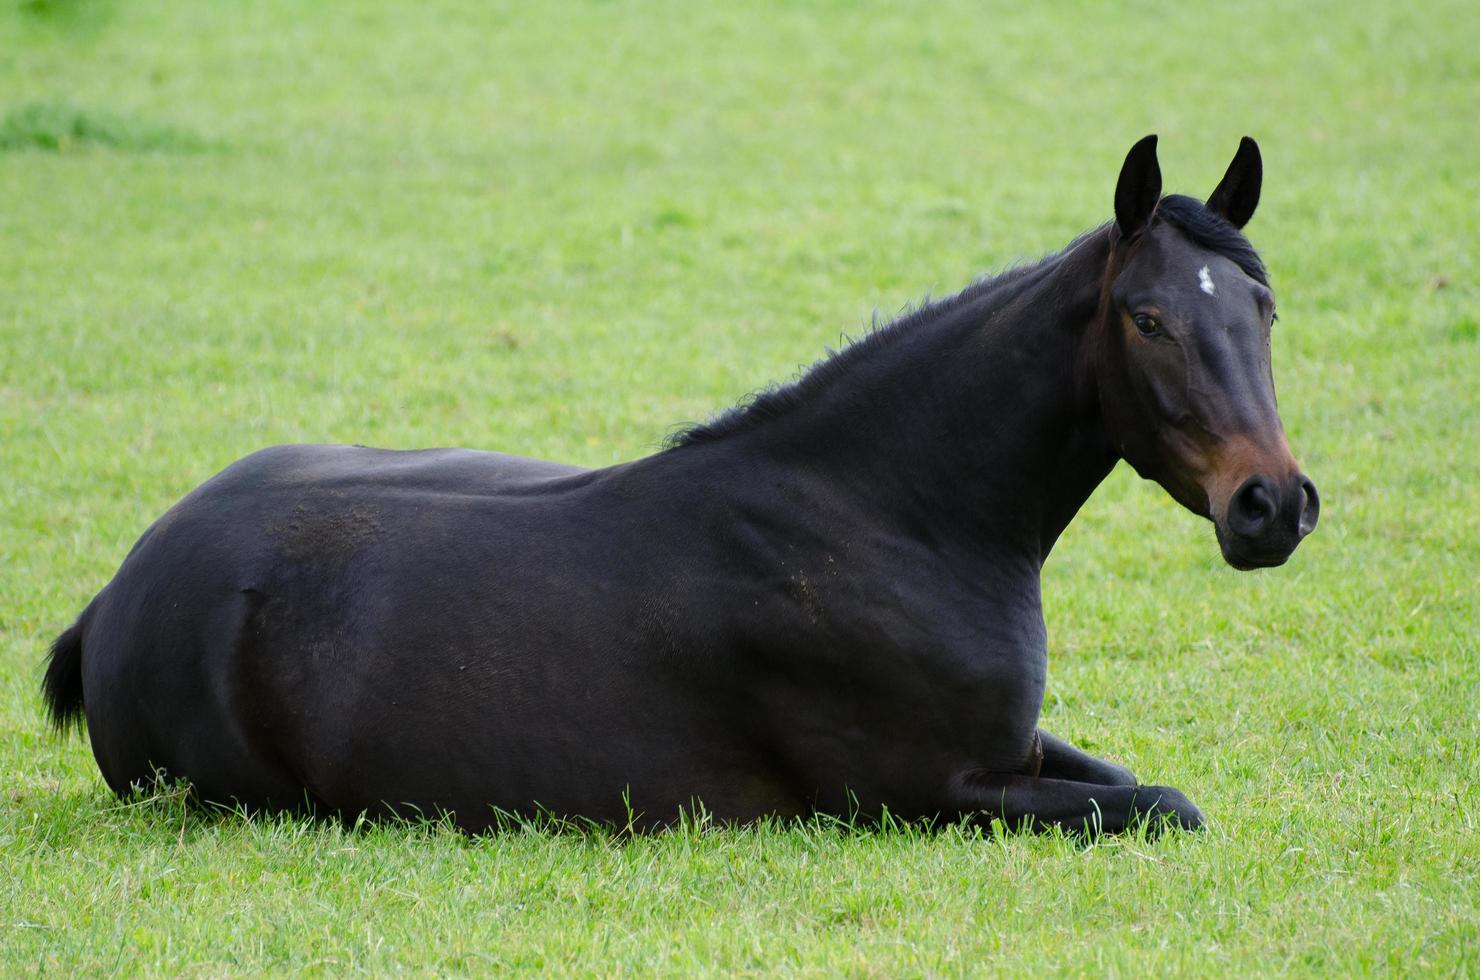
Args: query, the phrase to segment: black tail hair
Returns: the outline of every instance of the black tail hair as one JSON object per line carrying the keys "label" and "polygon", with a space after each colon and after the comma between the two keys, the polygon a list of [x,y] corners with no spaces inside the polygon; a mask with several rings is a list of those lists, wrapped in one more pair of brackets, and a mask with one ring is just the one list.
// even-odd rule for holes
{"label": "black tail hair", "polygon": [[65,735],[73,728],[81,729],[84,715],[84,698],[81,667],[83,622],[81,618],[62,633],[51,646],[48,665],[43,682],[43,694],[52,724],[59,733]]}

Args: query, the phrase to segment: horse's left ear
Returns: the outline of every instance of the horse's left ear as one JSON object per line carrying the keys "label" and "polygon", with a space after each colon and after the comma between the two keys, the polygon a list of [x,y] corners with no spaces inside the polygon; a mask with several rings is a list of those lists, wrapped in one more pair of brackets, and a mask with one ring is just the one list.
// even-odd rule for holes
{"label": "horse's left ear", "polygon": [[1223,178],[1206,203],[1207,208],[1227,219],[1235,228],[1242,228],[1251,218],[1258,204],[1262,182],[1262,159],[1257,143],[1250,137],[1244,135],[1233,160]]}

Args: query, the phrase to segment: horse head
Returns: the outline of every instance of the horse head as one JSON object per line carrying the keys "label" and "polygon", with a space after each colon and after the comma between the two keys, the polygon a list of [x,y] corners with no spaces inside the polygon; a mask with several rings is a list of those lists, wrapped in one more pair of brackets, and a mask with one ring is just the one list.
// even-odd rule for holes
{"label": "horse head", "polygon": [[1293,457],[1277,409],[1269,348],[1276,304],[1261,261],[1241,231],[1258,205],[1263,169],[1257,144],[1245,136],[1225,176],[1205,204],[1188,197],[1162,195],[1155,136],[1147,136],[1129,151],[1115,192],[1114,240],[1096,319],[1093,370],[1106,433],[1138,473],[1161,484],[1176,501],[1214,523],[1224,559],[1238,569],[1281,565],[1316,524],[1320,502],[1315,487]]}

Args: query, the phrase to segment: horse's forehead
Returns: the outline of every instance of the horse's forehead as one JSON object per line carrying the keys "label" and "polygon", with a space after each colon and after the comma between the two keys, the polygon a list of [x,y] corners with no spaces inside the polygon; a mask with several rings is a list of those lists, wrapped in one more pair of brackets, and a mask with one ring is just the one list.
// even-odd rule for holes
{"label": "horse's forehead", "polygon": [[1247,297],[1257,285],[1232,258],[1189,241],[1175,230],[1168,228],[1148,242],[1142,272],[1147,278],[1147,285],[1155,285],[1203,302],[1222,301]]}

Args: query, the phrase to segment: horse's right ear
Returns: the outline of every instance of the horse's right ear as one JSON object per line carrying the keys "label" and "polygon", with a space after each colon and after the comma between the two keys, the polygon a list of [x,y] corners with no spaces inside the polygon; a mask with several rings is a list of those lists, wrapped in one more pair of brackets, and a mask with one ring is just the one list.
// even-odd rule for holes
{"label": "horse's right ear", "polygon": [[1144,230],[1161,195],[1161,175],[1156,155],[1157,136],[1153,134],[1143,138],[1132,147],[1127,155],[1118,179],[1115,195],[1115,215],[1122,236],[1130,238]]}

